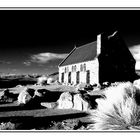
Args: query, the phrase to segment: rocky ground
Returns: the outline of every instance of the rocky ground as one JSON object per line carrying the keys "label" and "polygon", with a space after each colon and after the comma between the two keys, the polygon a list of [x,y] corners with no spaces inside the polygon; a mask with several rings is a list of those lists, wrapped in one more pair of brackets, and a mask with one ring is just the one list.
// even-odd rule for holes
{"label": "rocky ground", "polygon": [[[57,84],[43,85],[38,85],[34,84],[34,85],[21,86],[19,85],[13,88],[3,89],[0,90],[0,129],[3,130],[9,130],[7,129],[14,130],[86,130],[87,125],[90,123],[89,118],[88,110],[89,106],[88,105],[89,103],[85,100],[83,100],[81,96],[77,95],[78,89],[73,86],[66,86]],[[27,89],[32,89],[34,93],[35,94],[31,96],[32,92],[31,94]],[[84,108],[85,103],[86,104],[86,108],[84,110]],[[19,97],[20,93],[22,95]]]}
{"label": "rocky ground", "polygon": [[[85,130],[121,130],[133,130],[131,129],[140,130],[139,120],[140,116],[139,117],[140,93],[140,80],[135,80],[133,83],[129,82],[120,82],[110,83],[110,84],[106,82],[101,85],[90,85],[82,84],[73,86],[71,85],[63,85],[50,79],[49,83],[45,81],[46,77],[41,78],[38,82],[34,84],[24,85],[16,85],[15,87],[5,88],[0,88],[0,130],[30,130],[34,131],[39,130],[54,130],[52,131],[59,130]],[[122,120],[124,124],[122,126]],[[114,124],[117,122],[117,125]]]}
{"label": "rocky ground", "polygon": [[140,118],[140,84],[140,80],[135,80],[133,83],[129,82],[118,82],[109,84],[105,82],[103,86],[93,85],[82,85],[84,84],[73,86],[69,85],[69,86],[58,84],[60,83],[43,84],[25,85],[17,85],[16,87],[4,89],[0,89],[0,130],[30,130],[34,131],[39,130],[54,130],[52,131],[59,130],[85,130],[135,130],[140,130],[140,124],[139,126]]}
{"label": "rocky ground", "polygon": [[0,107],[0,114],[1,122],[0,129],[23,130],[73,130],[84,129],[89,122],[88,121],[88,115],[87,113],[75,110],[65,109],[61,110],[57,109],[51,110],[53,109],[39,108],[32,108],[20,107],[15,104],[11,103],[13,104],[6,104]]}

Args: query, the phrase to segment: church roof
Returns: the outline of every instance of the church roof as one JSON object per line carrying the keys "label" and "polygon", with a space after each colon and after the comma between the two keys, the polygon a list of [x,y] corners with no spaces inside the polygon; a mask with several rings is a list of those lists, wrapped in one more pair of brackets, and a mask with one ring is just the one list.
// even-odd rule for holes
{"label": "church roof", "polygon": [[72,64],[74,64],[78,63],[92,60],[96,57],[97,53],[96,54],[97,50],[97,41],[96,41],[89,43],[81,46],[77,48],[74,48],[68,55],[59,65],[60,66],[64,66]]}

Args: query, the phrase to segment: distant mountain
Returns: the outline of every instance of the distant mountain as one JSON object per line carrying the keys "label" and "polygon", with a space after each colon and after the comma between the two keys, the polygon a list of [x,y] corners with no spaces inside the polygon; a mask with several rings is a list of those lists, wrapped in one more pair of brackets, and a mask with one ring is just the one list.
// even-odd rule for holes
{"label": "distant mountain", "polygon": [[6,76],[1,76],[0,79],[0,88],[9,88],[14,87],[18,85],[31,85],[37,83],[37,79],[39,75],[4,75]]}
{"label": "distant mountain", "polygon": [[47,77],[50,77],[54,79],[54,81],[58,81],[59,77],[59,73],[57,72],[51,74]]}
{"label": "distant mountain", "polygon": [[50,73],[49,77],[58,75],[60,73],[56,72],[51,74]]}

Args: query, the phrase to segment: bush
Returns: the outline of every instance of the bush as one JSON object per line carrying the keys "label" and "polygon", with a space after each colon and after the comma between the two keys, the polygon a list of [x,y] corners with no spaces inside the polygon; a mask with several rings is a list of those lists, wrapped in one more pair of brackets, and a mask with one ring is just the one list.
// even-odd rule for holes
{"label": "bush", "polygon": [[85,130],[85,126],[84,125],[80,120],[76,119],[66,119],[68,120],[64,120],[61,122],[52,122],[52,125],[51,123],[50,128],[47,129],[50,130]]}
{"label": "bush", "polygon": [[0,125],[0,130],[15,130],[15,124],[10,122],[3,123],[3,121]]}
{"label": "bush", "polygon": [[91,112],[91,119],[93,122],[93,124],[89,125],[88,129],[95,130],[125,130],[140,129],[140,107],[136,102],[137,93],[138,95],[140,94],[140,90],[136,90],[136,88],[129,82],[125,83],[119,83],[115,86],[107,88],[104,92],[105,96],[105,98],[96,100],[98,105],[97,109],[93,112]]}
{"label": "bush", "polygon": [[42,85],[47,85],[47,77],[46,76],[42,76],[37,79],[37,84]]}

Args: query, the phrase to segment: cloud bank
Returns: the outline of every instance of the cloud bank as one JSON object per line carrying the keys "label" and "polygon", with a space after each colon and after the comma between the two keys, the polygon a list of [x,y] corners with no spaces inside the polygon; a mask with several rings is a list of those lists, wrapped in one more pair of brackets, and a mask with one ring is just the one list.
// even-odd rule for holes
{"label": "cloud bank", "polygon": [[22,63],[25,65],[28,66],[32,65],[31,64],[31,62],[30,61],[26,61]]}
{"label": "cloud bank", "polygon": [[54,60],[63,59],[69,54],[64,53],[64,54],[53,53],[47,52],[45,53],[43,53],[35,54],[31,56],[30,55],[30,60],[29,60],[25,62],[23,62],[24,65],[29,66],[32,64],[30,63],[35,63],[42,64],[49,63],[47,62]]}
{"label": "cloud bank", "polygon": [[11,64],[11,62],[2,60],[0,60],[0,64],[9,64],[7,65]]}
{"label": "cloud bank", "polygon": [[135,68],[136,70],[140,70],[140,44],[138,45],[133,46],[130,48],[129,49],[136,61],[136,65]]}

